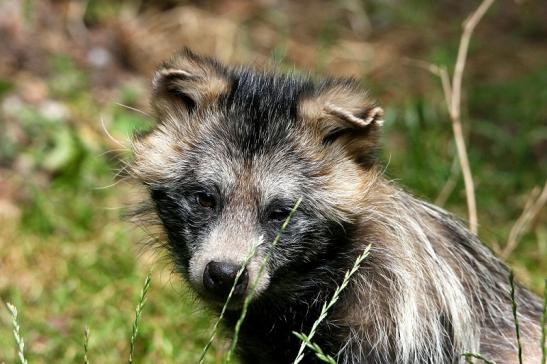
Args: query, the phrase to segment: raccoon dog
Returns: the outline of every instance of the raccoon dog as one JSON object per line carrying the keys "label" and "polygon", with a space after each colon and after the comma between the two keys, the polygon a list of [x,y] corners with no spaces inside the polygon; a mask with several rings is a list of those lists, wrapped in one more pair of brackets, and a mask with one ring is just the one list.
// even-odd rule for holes
{"label": "raccoon dog", "polygon": [[[506,267],[457,219],[440,208],[415,198],[384,178],[376,158],[383,111],[369,100],[353,79],[328,78],[317,82],[307,77],[256,71],[246,67],[232,68],[185,50],[158,68],[153,81],[152,105],[157,124],[152,131],[135,139],[132,175],[148,189],[151,209],[162,226],[167,247],[177,269],[199,296],[214,309],[221,308],[234,282],[235,275],[254,245],[256,252],[238,281],[224,323],[231,330],[239,316],[243,300],[284,220],[300,197],[303,201],[273,250],[259,282],[241,330],[238,352],[244,363],[291,363],[301,342],[291,332],[308,332],[320,310],[366,245],[373,244],[369,255],[319,329],[313,341],[340,363],[460,363],[464,352],[478,353],[498,363],[516,363],[517,354]],[[541,307],[539,299],[522,287],[517,293],[525,361],[538,363]],[[306,352],[304,363],[318,362],[313,352]]]}

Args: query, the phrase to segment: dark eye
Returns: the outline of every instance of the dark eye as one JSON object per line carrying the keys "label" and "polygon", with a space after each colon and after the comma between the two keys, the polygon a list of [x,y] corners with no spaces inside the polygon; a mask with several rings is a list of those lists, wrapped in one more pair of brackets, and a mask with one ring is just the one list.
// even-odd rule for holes
{"label": "dark eye", "polygon": [[216,204],[215,201],[214,197],[210,194],[203,192],[201,192],[196,194],[196,200],[199,205],[205,208],[214,208]]}
{"label": "dark eye", "polygon": [[291,213],[291,209],[289,208],[284,208],[280,207],[272,210],[269,214],[269,219],[275,221],[285,221]]}

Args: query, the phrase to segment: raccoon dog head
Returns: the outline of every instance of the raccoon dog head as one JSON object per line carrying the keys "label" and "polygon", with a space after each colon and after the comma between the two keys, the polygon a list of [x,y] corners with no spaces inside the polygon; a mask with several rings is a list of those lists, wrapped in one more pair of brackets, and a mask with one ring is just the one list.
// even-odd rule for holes
{"label": "raccoon dog head", "polygon": [[347,229],[360,213],[360,201],[373,184],[376,176],[374,165],[377,136],[384,112],[369,101],[353,79],[327,79],[316,83],[306,77],[259,72],[246,68],[228,68],[211,59],[198,56],[185,50],[160,67],[154,76],[152,104],[157,122],[155,129],[134,141],[133,174],[148,190],[167,237],[167,246],[177,267],[199,294],[211,302],[223,302],[233,284],[235,275],[252,249],[256,246],[256,253],[248,262],[234,292],[233,307],[237,307],[253,283],[279,229],[298,199],[303,200],[280,239],[257,282],[255,299],[281,293],[296,295],[312,285],[313,277],[332,257],[332,251],[347,242]]}

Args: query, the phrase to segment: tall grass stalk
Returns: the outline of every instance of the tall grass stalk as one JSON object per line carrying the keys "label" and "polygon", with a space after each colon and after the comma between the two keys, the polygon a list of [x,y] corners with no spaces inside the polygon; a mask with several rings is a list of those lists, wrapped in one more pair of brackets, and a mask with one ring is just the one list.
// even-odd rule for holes
{"label": "tall grass stalk", "polygon": [[224,363],[229,363],[238,341],[240,330],[247,313],[248,307],[254,295],[258,282],[262,275],[266,265],[271,257],[272,253],[280,239],[281,236],[286,229],[288,225],[298,208],[303,198],[299,198],[290,212],[280,229],[270,247],[268,253],[262,263],[257,274],[257,275],[252,283],[251,288],[245,298],[240,316],[236,324],[231,345],[224,359]]}
{"label": "tall grass stalk", "polygon": [[[362,254],[357,257],[352,268],[346,272],[343,280],[340,286],[337,286],[332,298],[328,303],[324,303],[320,314],[318,318],[314,323],[311,328],[309,333],[305,336],[310,343],[313,338],[319,325],[326,317],[330,309],[338,300],[342,291],[346,288],[349,283],[351,277],[359,268],[364,259],[368,256],[371,247],[370,243],[365,249]],[[304,350],[307,345],[305,341],[302,342],[297,355],[293,363],[297,364],[304,359]],[[294,332],[293,333],[298,336],[298,333]]]}
{"label": "tall grass stalk", "polygon": [[543,311],[541,321],[541,328],[542,332],[541,337],[541,342],[540,342],[542,353],[542,357],[541,364],[546,364],[547,360],[547,353],[546,340],[547,332],[546,334],[547,316],[547,279],[545,279],[544,282],[544,293],[543,297],[544,301],[543,306]]}
{"label": "tall grass stalk", "polygon": [[262,236],[256,245],[254,245],[241,266],[236,275],[235,279],[222,310],[220,315],[213,327],[212,332],[206,345],[203,350],[200,358],[199,363],[200,364],[204,363],[206,355],[211,345],[215,338],[217,333],[218,327],[224,316],[233,295],[236,286],[242,274],[250,260],[256,253],[258,246],[262,245],[263,241]]}
{"label": "tall grass stalk", "polygon": [[12,318],[12,331],[16,342],[17,348],[17,355],[21,364],[28,364],[28,363],[24,355],[24,340],[20,332],[20,327],[18,321],[18,315],[17,308],[9,302],[6,304]]}
{"label": "tall grass stalk", "polygon": [[135,345],[135,343],[138,333],[140,317],[141,317],[145,302],[147,293],[149,289],[151,281],[151,274],[149,273],[144,281],[144,285],[141,291],[138,304],[135,311],[135,317],[132,328],[132,332],[130,342],[129,364],[133,364],[133,360]]}
{"label": "tall grass stalk", "polygon": [[88,355],[87,357],[89,340],[90,331],[88,327],[85,327],[84,332],[84,344],[83,342],[84,350],[84,364],[89,364]]}
{"label": "tall grass stalk", "polygon": [[510,291],[511,301],[512,307],[512,311],[514,320],[516,337],[517,341],[518,355],[519,364],[523,364],[522,357],[522,347],[520,337],[520,330],[517,312],[517,304],[515,294],[514,273],[511,270],[509,275]]}
{"label": "tall grass stalk", "polygon": [[297,336],[307,347],[314,351],[317,357],[322,361],[329,364],[337,364],[336,360],[331,356],[327,354],[325,354],[319,345],[315,343],[311,342],[311,341],[307,335],[301,333],[293,332],[293,334]]}
{"label": "tall grass stalk", "polygon": [[485,358],[479,354],[471,353],[465,353],[461,355],[465,357],[467,363],[473,363],[472,359],[477,359],[481,360],[486,364],[497,364],[493,361],[491,361]]}

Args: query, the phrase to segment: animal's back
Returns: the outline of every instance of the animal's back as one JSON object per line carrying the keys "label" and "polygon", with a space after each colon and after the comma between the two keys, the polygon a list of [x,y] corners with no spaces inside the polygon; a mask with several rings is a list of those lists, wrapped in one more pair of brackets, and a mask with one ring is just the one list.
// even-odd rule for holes
{"label": "animal's back", "polygon": [[[518,363],[518,354],[510,291],[509,272],[506,266],[453,216],[440,208],[414,198],[384,180],[384,189],[392,192],[377,195],[388,198],[382,201],[372,197],[367,203],[372,212],[361,221],[363,232],[360,238],[363,245],[373,243],[370,268],[363,270],[354,285],[344,307],[336,319],[351,328],[347,348],[340,353],[340,362],[368,362],[441,363],[462,361],[462,353],[474,353],[499,363]],[[529,291],[515,283],[519,321],[524,363],[538,362],[541,354],[540,335],[540,323],[542,308],[540,299]],[[378,353],[371,358],[367,357],[367,350]],[[378,231],[370,235],[374,225]],[[391,353],[391,357],[386,360],[385,353]],[[379,301],[370,297],[382,297]]]}

